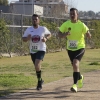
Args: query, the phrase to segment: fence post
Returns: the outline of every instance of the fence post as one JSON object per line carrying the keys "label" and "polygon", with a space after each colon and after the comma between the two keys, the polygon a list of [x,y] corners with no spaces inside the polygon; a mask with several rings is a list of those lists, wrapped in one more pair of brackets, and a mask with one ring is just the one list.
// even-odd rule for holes
{"label": "fence post", "polygon": [[0,10],[0,18],[2,18],[2,10]]}
{"label": "fence post", "polygon": [[[23,14],[21,14],[21,38],[22,38],[23,35]],[[23,43],[22,39],[21,40],[21,45],[23,45]]]}

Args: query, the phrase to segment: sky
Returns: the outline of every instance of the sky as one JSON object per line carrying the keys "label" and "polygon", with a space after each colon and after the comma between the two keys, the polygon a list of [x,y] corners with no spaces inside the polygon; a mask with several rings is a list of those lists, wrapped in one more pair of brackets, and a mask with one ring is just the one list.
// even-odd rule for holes
{"label": "sky", "polygon": [[[69,3],[69,5],[73,5],[70,7],[76,7],[80,12],[80,10],[83,11],[90,11],[91,10],[95,12],[96,14],[96,12],[100,12],[100,0],[64,0],[64,1]],[[18,0],[8,0],[9,2],[14,1],[20,1]]]}

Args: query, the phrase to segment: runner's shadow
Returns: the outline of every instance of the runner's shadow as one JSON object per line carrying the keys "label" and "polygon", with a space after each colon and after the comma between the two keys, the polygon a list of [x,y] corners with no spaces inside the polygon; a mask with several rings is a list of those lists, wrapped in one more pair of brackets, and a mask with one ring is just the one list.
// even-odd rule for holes
{"label": "runner's shadow", "polygon": [[49,91],[41,91],[43,90],[39,91],[36,91],[36,89],[29,89],[33,91],[34,92],[28,92],[28,90],[25,92],[23,92],[11,94],[7,96],[1,97],[0,100],[7,99],[24,99],[31,98],[29,99],[33,98],[31,99],[36,98],[44,98],[46,100],[49,98],[66,98],[70,96],[66,95],[63,95],[68,92],[70,91],[67,91],[63,90],[57,91],[57,90],[52,92],[52,91],[47,92]]}
{"label": "runner's shadow", "polygon": [[100,90],[88,90],[84,91],[77,91],[80,92],[86,92],[84,93],[90,92],[88,93],[96,92],[100,93]]}

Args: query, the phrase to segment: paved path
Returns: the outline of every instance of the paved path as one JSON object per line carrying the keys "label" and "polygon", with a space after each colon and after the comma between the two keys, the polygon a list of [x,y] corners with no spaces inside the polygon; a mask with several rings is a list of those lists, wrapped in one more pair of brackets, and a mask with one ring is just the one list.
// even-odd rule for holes
{"label": "paved path", "polygon": [[70,87],[71,87],[73,82],[72,81],[72,77],[68,77],[60,80],[58,81],[53,82],[46,84],[43,85],[43,89],[40,91],[35,90],[35,88],[30,89],[21,91],[19,93],[15,93],[7,96],[5,97],[0,98],[0,100],[100,100],[100,71],[96,71],[92,72],[89,72],[85,74],[84,75],[85,79],[84,80],[84,84],[83,88],[77,90],[79,91],[76,93],[74,93],[70,92]]}

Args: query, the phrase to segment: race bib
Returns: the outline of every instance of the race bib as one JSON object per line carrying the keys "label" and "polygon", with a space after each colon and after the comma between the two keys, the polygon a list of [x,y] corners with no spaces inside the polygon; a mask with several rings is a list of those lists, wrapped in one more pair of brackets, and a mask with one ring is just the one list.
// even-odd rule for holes
{"label": "race bib", "polygon": [[68,43],[68,47],[71,49],[77,49],[77,41],[73,40],[69,40]]}
{"label": "race bib", "polygon": [[36,52],[40,50],[40,46],[39,43],[32,43],[31,51],[34,52]]}
{"label": "race bib", "polygon": [[40,36],[38,35],[33,35],[32,38],[31,48],[31,52],[36,52],[40,50],[40,45],[39,40],[40,42]]}

